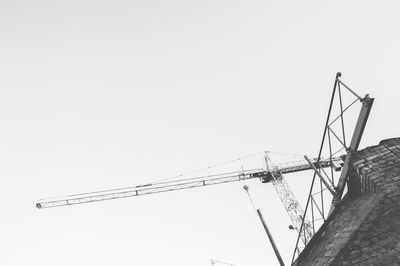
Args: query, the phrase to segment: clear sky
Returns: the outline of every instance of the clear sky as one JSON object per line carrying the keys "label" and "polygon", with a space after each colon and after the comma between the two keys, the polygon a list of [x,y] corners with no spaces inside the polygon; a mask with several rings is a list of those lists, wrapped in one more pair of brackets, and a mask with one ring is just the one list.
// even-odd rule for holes
{"label": "clear sky", "polygon": [[[70,207],[40,210],[33,207],[38,198],[142,184],[255,152],[266,150],[303,154],[317,154],[335,74],[341,70],[345,82],[362,95],[369,92],[376,100],[360,147],[376,145],[381,139],[400,136],[399,113],[400,11],[398,1],[192,1],[188,0],[106,1],[17,1],[1,0],[0,5],[0,173],[1,180],[0,264],[13,266],[38,265],[42,266],[91,265],[181,265],[206,266],[212,258],[242,266],[276,265],[276,259],[257,217],[239,183]],[[249,183],[257,206],[261,208],[286,262],[290,261],[296,234],[287,228],[290,222],[272,186],[255,181]],[[303,204],[309,184],[309,174],[286,177]]]}

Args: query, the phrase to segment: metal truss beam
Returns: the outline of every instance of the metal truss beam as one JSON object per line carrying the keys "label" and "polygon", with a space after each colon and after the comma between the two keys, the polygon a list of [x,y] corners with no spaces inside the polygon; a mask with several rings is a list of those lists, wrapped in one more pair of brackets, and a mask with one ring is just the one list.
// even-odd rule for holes
{"label": "metal truss beam", "polygon": [[358,150],[359,145],[371,110],[375,98],[370,98],[368,94],[363,98],[361,99],[362,105],[352,138],[349,146],[347,150],[347,156],[346,156],[342,171],[338,181],[336,189],[336,193],[338,197],[333,199],[329,214],[332,212],[341,199],[348,178],[349,164],[352,153]]}

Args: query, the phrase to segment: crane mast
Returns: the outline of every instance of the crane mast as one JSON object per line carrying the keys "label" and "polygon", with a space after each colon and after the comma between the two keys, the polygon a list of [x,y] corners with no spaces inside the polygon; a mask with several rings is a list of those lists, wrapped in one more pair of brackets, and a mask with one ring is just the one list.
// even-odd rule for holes
{"label": "crane mast", "polygon": [[[264,158],[266,163],[267,171],[270,171],[272,178],[273,178],[272,183],[276,192],[280,199],[282,203],[292,222],[295,229],[299,232],[302,242],[306,245],[312,237],[313,235],[311,222],[306,217],[303,209],[290,188],[288,183],[284,178],[280,167],[274,165],[267,151]],[[301,225],[304,217],[304,222],[302,230],[300,231]]]}

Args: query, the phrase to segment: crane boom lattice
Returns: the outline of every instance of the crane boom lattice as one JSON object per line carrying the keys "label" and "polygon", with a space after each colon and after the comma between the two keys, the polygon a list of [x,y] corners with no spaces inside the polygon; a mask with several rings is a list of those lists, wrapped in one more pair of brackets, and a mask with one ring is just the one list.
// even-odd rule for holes
{"label": "crane boom lattice", "polygon": [[[36,204],[38,209],[72,205],[116,199],[139,196],[143,195],[193,188],[245,180],[258,178],[264,183],[268,183],[274,180],[271,173],[275,173],[279,170],[280,173],[292,173],[311,169],[310,165],[304,160],[300,160],[282,164],[277,166],[276,169],[270,170],[259,168],[260,169],[242,170],[233,172],[210,175],[184,179],[146,184],[132,187],[99,191],[87,193],[77,194],[56,198],[39,200]],[[332,158],[332,161],[321,161],[318,163],[314,161],[316,168],[329,167],[334,164],[339,166],[344,163],[341,157]]]}
{"label": "crane boom lattice", "polygon": [[[268,151],[265,154],[265,160],[267,168],[270,172],[273,180],[272,181],[273,186],[291,220],[293,224],[294,229],[296,229],[300,235],[302,242],[306,245],[313,236],[312,226],[310,222],[307,217],[304,217],[305,213],[297,199],[284,178],[281,171],[280,172],[280,167],[275,166],[272,161],[270,157]],[[300,229],[302,225],[303,217],[306,218],[301,233]]]}

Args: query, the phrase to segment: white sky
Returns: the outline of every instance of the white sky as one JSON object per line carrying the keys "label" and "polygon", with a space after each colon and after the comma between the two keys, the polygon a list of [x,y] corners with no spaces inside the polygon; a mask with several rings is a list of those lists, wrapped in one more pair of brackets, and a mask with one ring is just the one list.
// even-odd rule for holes
{"label": "white sky", "polygon": [[[33,206],[38,198],[141,184],[263,150],[317,155],[335,74],[340,70],[343,74],[342,80],[362,95],[369,93],[376,99],[361,146],[376,145],[381,139],[399,136],[399,99],[400,25],[399,6],[397,1],[189,1],[13,1],[1,0],[0,5],[0,171],[1,180],[0,265],[98,265],[209,265],[211,259],[226,261],[242,266],[275,265],[276,259],[260,223],[239,183],[70,207],[38,210]],[[290,222],[271,185],[249,182],[257,206],[261,208],[286,262],[290,261],[296,234],[286,228]],[[309,184],[308,174],[288,176],[299,199],[304,201]]]}

